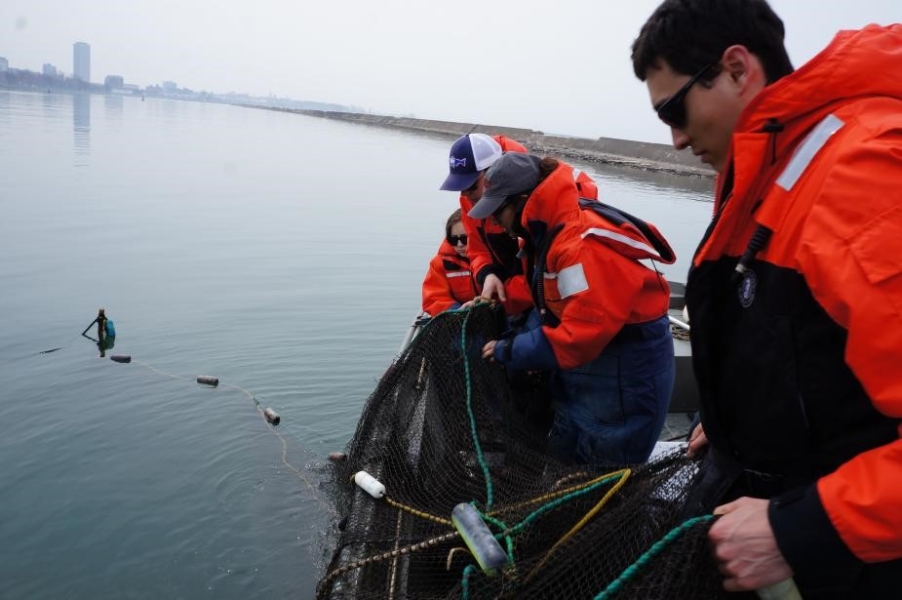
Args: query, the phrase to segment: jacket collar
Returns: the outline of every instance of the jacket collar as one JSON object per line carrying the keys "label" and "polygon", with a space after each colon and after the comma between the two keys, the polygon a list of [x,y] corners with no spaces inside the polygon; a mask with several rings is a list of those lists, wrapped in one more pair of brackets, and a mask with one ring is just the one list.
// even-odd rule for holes
{"label": "jacket collar", "polygon": [[578,203],[579,197],[578,191],[573,178],[573,168],[562,161],[557,168],[545,179],[536,188],[529,197],[524,208],[521,219],[521,224],[534,239],[543,237],[544,233],[558,225],[573,222],[579,219],[580,208]]}
{"label": "jacket collar", "polygon": [[[878,96],[884,96],[902,99],[902,78],[898,77],[899,65],[902,61],[902,23],[885,27],[872,25],[856,31],[840,31],[825,49],[793,73],[766,87],[746,106],[738,120],[727,162],[730,173],[718,176],[715,209],[725,223],[719,228],[719,237],[730,238],[737,236],[751,218],[750,214],[763,193],[763,186],[777,176],[776,170],[786,164],[792,152],[814,127],[836,109],[857,99]],[[732,206],[723,207],[729,197]]]}
{"label": "jacket collar", "polygon": [[799,69],[762,90],[745,108],[739,119],[733,138],[732,151],[735,196],[740,196],[756,175],[792,150],[811,129],[839,106],[861,98],[883,96],[902,99],[902,80],[899,76],[899,66],[902,62],[902,23],[886,27],[871,25],[858,31],[840,31],[826,48]]}

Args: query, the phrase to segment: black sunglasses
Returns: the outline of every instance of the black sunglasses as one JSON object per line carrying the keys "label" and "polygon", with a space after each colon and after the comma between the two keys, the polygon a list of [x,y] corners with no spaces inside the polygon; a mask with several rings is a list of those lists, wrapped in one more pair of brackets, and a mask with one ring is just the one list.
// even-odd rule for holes
{"label": "black sunglasses", "polygon": [[462,234],[460,235],[448,235],[446,239],[452,246],[456,246],[458,243],[462,243],[463,245],[467,245],[468,241],[468,234]]}
{"label": "black sunglasses", "polygon": [[655,108],[658,116],[664,123],[673,128],[678,129],[682,129],[686,126],[687,118],[685,103],[685,98],[691,88],[702,76],[719,63],[719,61],[707,65],[695,74],[674,94]]}
{"label": "black sunglasses", "polygon": [[516,204],[520,200],[526,200],[531,194],[531,192],[526,192],[509,195],[505,199],[493,212],[491,216],[496,220],[498,220],[500,213],[509,206]]}
{"label": "black sunglasses", "polygon": [[494,210],[491,216],[493,219],[498,220],[500,213],[512,203],[510,200],[511,197],[508,197]]}

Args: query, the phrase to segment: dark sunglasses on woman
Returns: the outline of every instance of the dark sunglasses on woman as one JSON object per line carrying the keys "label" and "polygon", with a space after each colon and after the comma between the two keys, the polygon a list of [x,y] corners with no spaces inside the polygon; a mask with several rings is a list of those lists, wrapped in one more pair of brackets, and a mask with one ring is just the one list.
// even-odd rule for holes
{"label": "dark sunglasses on woman", "polygon": [[468,241],[468,234],[463,234],[461,235],[449,235],[447,238],[448,242],[453,246],[455,246],[459,243],[464,244],[462,245],[467,245]]}

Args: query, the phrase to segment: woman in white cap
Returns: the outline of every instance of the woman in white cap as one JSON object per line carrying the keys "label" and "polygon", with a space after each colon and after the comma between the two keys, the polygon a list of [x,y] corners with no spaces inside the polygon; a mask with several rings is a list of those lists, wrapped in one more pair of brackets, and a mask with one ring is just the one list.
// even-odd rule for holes
{"label": "woman in white cap", "polygon": [[[484,189],[484,179],[487,169],[506,152],[527,153],[526,148],[516,141],[503,135],[490,136],[482,133],[471,133],[458,138],[452,145],[449,156],[449,173],[440,188],[447,191],[459,191],[464,226],[470,238],[469,255],[476,281],[484,298],[501,300],[508,315],[515,316],[532,309],[532,298],[522,270],[521,262],[517,257],[519,249],[517,242],[493,221],[469,217],[469,212],[482,196]],[[574,170],[573,175],[582,198],[597,199],[598,191],[595,183],[585,172]]]}
{"label": "woman in white cap", "polygon": [[495,297],[503,303],[507,313],[512,316],[525,312],[532,308],[532,299],[523,274],[521,262],[517,257],[518,245],[502,228],[490,220],[472,219],[468,213],[482,196],[484,175],[487,169],[506,152],[526,153],[526,148],[514,140],[502,135],[491,136],[481,133],[470,133],[457,139],[451,147],[449,155],[449,173],[439,189],[460,192],[463,225],[469,237],[468,255],[471,261],[474,277],[485,298]]}

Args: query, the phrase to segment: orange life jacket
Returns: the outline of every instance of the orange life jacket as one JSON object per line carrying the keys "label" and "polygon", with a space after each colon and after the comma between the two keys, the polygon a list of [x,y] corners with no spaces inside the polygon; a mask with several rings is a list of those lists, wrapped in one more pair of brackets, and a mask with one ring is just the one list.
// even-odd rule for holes
{"label": "orange life jacket", "polygon": [[567,369],[582,365],[596,358],[612,338],[627,324],[651,321],[666,314],[669,304],[669,287],[663,275],[642,261],[671,263],[676,259],[666,241],[650,223],[644,232],[629,222],[616,223],[580,206],[580,194],[575,182],[571,165],[562,162],[534,191],[527,201],[522,214],[522,225],[530,234],[532,253],[536,256],[533,292],[536,302],[547,311],[543,331],[561,368]]}
{"label": "orange life jacket", "polygon": [[[504,305],[507,314],[516,315],[532,308],[533,304],[531,292],[523,270],[522,261],[518,258],[519,246],[517,241],[509,236],[506,231],[491,219],[475,220],[467,215],[475,204],[461,194],[462,222],[469,236],[468,252],[475,277],[480,289],[486,277],[490,274],[495,274],[504,281],[507,299]],[[598,199],[597,184],[584,172],[575,168],[572,172],[580,197]],[[492,136],[499,144],[504,152],[527,152],[526,148],[517,141],[502,135]]]}
{"label": "orange life jacket", "polygon": [[468,258],[459,256],[447,240],[443,240],[437,254],[431,261],[422,288],[422,307],[423,311],[433,316],[474,299],[477,293]]}
{"label": "orange life jacket", "polygon": [[737,123],[726,171],[718,179],[715,218],[695,256],[687,288],[695,366],[701,391],[703,424],[714,449],[749,472],[792,481],[810,492],[803,501],[772,503],[771,521],[779,545],[799,578],[815,570],[831,544],[809,542],[837,538],[859,559],[902,575],[902,389],[902,131],[902,25],[841,32],[825,50],[794,73],[765,88],[746,108]]}

